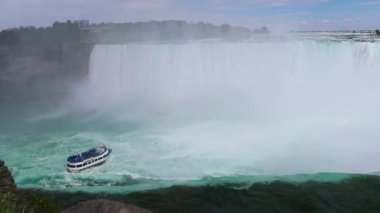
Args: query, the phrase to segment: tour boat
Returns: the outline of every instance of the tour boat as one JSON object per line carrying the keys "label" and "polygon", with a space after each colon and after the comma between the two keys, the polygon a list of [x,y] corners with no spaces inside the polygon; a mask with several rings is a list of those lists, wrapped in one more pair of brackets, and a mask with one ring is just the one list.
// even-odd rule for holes
{"label": "tour boat", "polygon": [[108,149],[104,144],[101,144],[96,146],[96,147],[89,150],[80,154],[73,155],[67,158],[67,163],[66,168],[68,172],[79,172],[83,170],[87,169],[91,167],[100,165],[106,162],[106,161],[110,156],[112,149]]}

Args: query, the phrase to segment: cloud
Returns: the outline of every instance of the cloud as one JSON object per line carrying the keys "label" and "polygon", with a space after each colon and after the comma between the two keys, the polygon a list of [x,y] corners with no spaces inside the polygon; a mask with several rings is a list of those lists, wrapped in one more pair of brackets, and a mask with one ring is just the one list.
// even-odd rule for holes
{"label": "cloud", "polygon": [[139,1],[128,2],[127,6],[129,9],[142,10],[153,10],[162,9],[163,7],[163,5],[156,1],[145,1],[147,2]]}
{"label": "cloud", "polygon": [[344,21],[347,22],[353,22],[362,21],[362,18],[358,17],[359,18],[345,18]]}
{"label": "cloud", "polygon": [[325,20],[323,20],[320,22],[324,24],[331,23],[331,21],[327,19]]}
{"label": "cloud", "polygon": [[2,6],[0,8],[0,29],[8,27],[13,27],[29,25],[44,26],[49,25],[56,20],[60,21],[82,19],[89,19],[90,21],[99,22],[117,21],[119,22],[144,20],[147,19],[154,19],[164,17],[168,13],[170,0],[63,0],[65,1],[57,0],[0,0]]}
{"label": "cloud", "polygon": [[[329,1],[327,0],[240,0],[238,1],[228,0],[127,0],[31,0],[0,0],[2,7],[0,7],[0,29],[8,27],[16,27],[22,25],[27,25],[46,26],[57,20],[63,21],[65,20],[88,19],[94,22],[106,22],[111,21],[115,22],[136,21],[160,20],[169,19],[184,19],[190,21],[210,21],[219,23],[226,22],[237,24],[243,18],[235,18],[244,16],[252,10],[263,8],[282,7],[286,6],[315,4]],[[258,17],[246,16],[252,20],[247,22],[253,22]]]}
{"label": "cloud", "polygon": [[[371,12],[365,6],[359,7],[355,11],[347,9],[347,3],[337,0],[333,2],[339,5],[331,14],[330,10],[322,11],[314,9],[314,6],[320,5],[323,6],[327,5],[334,0],[0,0],[0,29],[22,26],[34,25],[35,26],[45,26],[50,25],[55,21],[88,19],[92,22],[130,22],[156,20],[178,19],[193,22],[199,21],[212,22],[216,24],[226,23],[254,28],[265,25],[271,28],[282,28],[292,27],[297,25],[315,27],[317,22],[321,25],[321,20],[334,20],[339,19],[343,20],[346,17],[361,17],[365,20],[371,20],[370,17],[377,17],[378,10],[376,14],[365,15]],[[359,1],[360,5],[380,5],[380,0],[366,0],[364,1]],[[367,23],[368,27],[379,25],[375,22]],[[358,21],[348,20],[340,22],[347,22],[358,23]],[[302,24],[301,21],[307,21],[309,24]],[[362,22],[359,26],[363,26]]]}
{"label": "cloud", "polygon": [[195,0],[197,1],[192,1],[199,5],[201,4],[210,8],[214,10],[224,10],[222,11],[231,10],[243,10],[241,9],[248,10],[254,8],[269,8],[278,7],[295,6],[299,6],[310,5],[329,2],[331,0],[241,0],[237,1],[227,0],[211,0],[205,1]]}
{"label": "cloud", "polygon": [[363,1],[365,2],[360,2],[360,5],[371,6],[377,5],[380,6],[380,1]]}
{"label": "cloud", "polygon": [[298,6],[302,5],[306,5],[322,3],[328,2],[331,0],[251,0],[251,3],[255,5],[267,7],[278,7],[285,6],[298,5]]}

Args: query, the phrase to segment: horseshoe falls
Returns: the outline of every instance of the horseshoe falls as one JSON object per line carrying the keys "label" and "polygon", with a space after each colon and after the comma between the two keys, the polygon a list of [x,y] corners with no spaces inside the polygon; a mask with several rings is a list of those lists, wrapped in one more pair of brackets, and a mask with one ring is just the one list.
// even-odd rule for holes
{"label": "horseshoe falls", "polygon": [[[207,184],[226,179],[230,181],[263,180],[290,175],[290,180],[300,178],[299,174],[313,174],[309,178],[330,179],[338,178],[345,174],[376,172],[380,170],[380,83],[380,42],[291,40],[287,41],[243,42],[197,41],[178,43],[139,43],[108,45],[96,45],[92,50],[87,78],[72,88],[70,95],[58,107],[21,119],[0,131],[0,155],[12,169],[17,185],[25,187],[40,187],[46,189],[79,190],[135,191],[168,186],[175,184]],[[112,157],[105,165],[75,174],[67,173],[64,167],[66,159],[69,155],[87,150],[100,142],[113,149]]]}

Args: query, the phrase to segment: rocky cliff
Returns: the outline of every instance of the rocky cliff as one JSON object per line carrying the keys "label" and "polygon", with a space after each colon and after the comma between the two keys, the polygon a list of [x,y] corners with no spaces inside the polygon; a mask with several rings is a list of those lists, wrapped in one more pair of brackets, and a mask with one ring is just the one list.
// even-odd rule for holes
{"label": "rocky cliff", "polygon": [[0,101],[16,101],[18,102],[35,101],[39,99],[44,100],[48,100],[52,98],[62,97],[74,82],[83,80],[88,72],[89,59],[93,45],[88,43],[73,42],[64,44],[52,52],[53,57],[49,55],[49,50],[43,49],[39,47],[24,47],[0,45]]}
{"label": "rocky cliff", "polygon": [[12,192],[13,191],[16,189],[16,185],[14,180],[7,166],[5,166],[4,161],[0,160],[0,193]]}

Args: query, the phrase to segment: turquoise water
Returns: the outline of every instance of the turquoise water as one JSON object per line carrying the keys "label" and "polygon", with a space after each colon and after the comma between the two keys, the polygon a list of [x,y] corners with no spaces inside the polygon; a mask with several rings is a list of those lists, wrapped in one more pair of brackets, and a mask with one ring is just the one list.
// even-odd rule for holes
{"label": "turquoise water", "polygon": [[[175,184],[198,185],[230,182],[248,184],[259,181],[283,180],[288,181],[336,181],[349,177],[354,173],[364,173],[379,171],[380,149],[379,117],[380,97],[379,93],[380,47],[378,43],[330,42],[303,41],[278,43],[214,43],[157,44],[99,45],[94,48],[90,62],[90,71],[87,80],[73,88],[70,96],[63,99],[58,106],[32,110],[27,107],[8,107],[1,111],[9,116],[0,122],[0,157],[10,168],[19,186],[59,190],[111,191],[126,192],[165,187]],[[65,162],[69,155],[85,151],[101,142],[113,149],[111,159],[104,165],[75,174],[66,173]],[[12,109],[14,113],[6,113]]]}
{"label": "turquoise water", "polygon": [[[168,137],[176,139],[183,137],[176,131],[174,133],[153,123],[102,121],[91,119],[65,118],[67,119],[33,120],[26,121],[22,124],[12,124],[2,130],[0,140],[0,155],[6,162],[20,187],[42,188],[48,190],[64,190],[75,191],[82,190],[92,192],[106,191],[111,192],[128,192],[167,187],[177,184],[196,185],[233,183],[248,186],[253,183],[280,180],[294,182],[300,182],[309,180],[322,181],[338,181],[352,176],[351,174],[335,173],[320,173],[300,175],[282,175],[257,164],[257,156],[251,155],[245,151],[229,151],[223,148],[216,148],[214,153],[210,152],[208,148],[191,141],[187,141],[193,146],[198,145],[196,149],[168,141]],[[113,149],[112,157],[106,164],[76,174],[65,172],[65,161],[68,155],[80,152],[97,144],[104,143]],[[303,168],[290,168],[287,173],[286,167],[277,169],[287,174],[295,173]],[[223,156],[224,152],[233,156]],[[305,172],[318,172],[313,169]],[[318,163],[309,163],[309,165],[318,165]],[[277,175],[269,175],[270,171]],[[253,148],[248,151],[254,153]],[[204,133],[196,128],[199,133]],[[246,156],[238,156],[239,153]],[[171,127],[172,131],[177,128]],[[204,140],[198,136],[197,139]]]}
{"label": "turquoise water", "polygon": [[[144,125],[140,123],[100,122],[96,120],[71,118],[67,119],[35,120],[24,121],[22,125],[18,123],[11,123],[1,131],[0,144],[0,155],[6,162],[20,187],[42,188],[48,190],[66,190],[73,191],[82,190],[92,192],[102,191],[119,192],[128,192],[167,187],[175,184],[196,185],[229,183],[250,184],[257,182],[279,180],[292,181],[296,182],[309,180],[328,181],[337,181],[352,176],[348,174],[321,174],[286,176],[272,176],[264,175],[252,176],[260,171],[250,171],[246,168],[238,166],[242,163],[230,164],[230,158],[224,158],[216,156],[199,156],[195,154],[191,156],[181,155],[181,148],[159,141],[166,137],[164,130],[159,131],[154,124]],[[105,164],[79,173],[68,173],[64,168],[67,155],[80,152],[97,144],[98,143],[106,143],[113,151],[111,159]]]}

